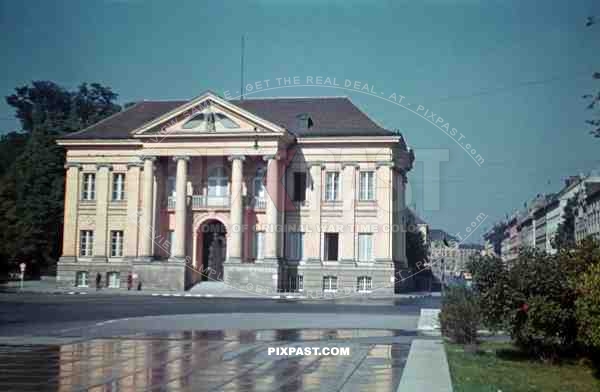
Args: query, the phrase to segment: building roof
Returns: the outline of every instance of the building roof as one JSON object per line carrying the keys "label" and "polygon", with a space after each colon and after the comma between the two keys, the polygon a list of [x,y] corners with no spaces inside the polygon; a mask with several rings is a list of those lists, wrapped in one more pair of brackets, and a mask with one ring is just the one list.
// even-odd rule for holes
{"label": "building roof", "polygon": [[[231,103],[251,113],[275,124],[282,126],[295,135],[301,137],[346,136],[398,136],[399,134],[379,126],[357,107],[346,97],[307,97],[303,98],[269,98],[238,100],[232,100]],[[174,100],[176,101],[142,101],[95,124],[81,131],[64,136],[63,139],[124,139],[129,138],[131,132],[156,118],[190,101]],[[306,115],[312,120],[312,126],[308,128],[300,126],[299,116]]]}

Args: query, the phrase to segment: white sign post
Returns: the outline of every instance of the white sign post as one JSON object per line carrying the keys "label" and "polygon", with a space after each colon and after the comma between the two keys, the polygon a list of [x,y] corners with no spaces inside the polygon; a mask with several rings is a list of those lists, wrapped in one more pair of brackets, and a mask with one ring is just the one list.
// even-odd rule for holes
{"label": "white sign post", "polygon": [[19,264],[20,270],[20,287],[21,291],[23,289],[24,273],[26,268],[26,264],[23,262]]}

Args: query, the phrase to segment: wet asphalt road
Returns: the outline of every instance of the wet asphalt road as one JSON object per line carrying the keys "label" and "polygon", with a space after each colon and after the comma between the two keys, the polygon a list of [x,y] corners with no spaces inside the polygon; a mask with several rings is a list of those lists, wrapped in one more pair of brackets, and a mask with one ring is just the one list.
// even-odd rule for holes
{"label": "wet asphalt road", "polygon": [[205,314],[216,313],[329,313],[391,315],[408,315],[418,317],[421,308],[439,307],[439,298],[400,299],[379,299],[357,298],[334,301],[208,298],[135,296],[102,294],[76,295],[12,294],[0,294],[0,335],[15,334],[21,330],[30,335],[46,335],[50,332],[67,326],[118,319],[148,316]]}
{"label": "wet asphalt road", "polygon": [[[334,301],[135,296],[100,294],[75,295],[0,294],[0,391],[236,391],[396,391],[409,353],[411,341],[418,336],[417,330],[402,327],[415,324],[422,308],[439,307],[440,298],[400,299],[378,299],[356,298]],[[330,356],[322,354],[270,356],[269,350],[275,347],[320,348],[347,348],[349,356]],[[295,329],[240,329],[239,325],[253,323],[248,319],[259,318],[266,325],[273,324],[271,317],[279,323],[288,318],[306,318],[302,323],[313,322],[311,327]],[[221,319],[220,323],[229,322],[233,329],[195,330],[201,318],[210,320],[209,326]],[[391,326],[384,329],[360,328],[362,322],[370,323],[372,319],[389,319],[379,324]],[[110,329],[120,324],[130,327],[130,333],[115,332],[111,334]],[[110,332],[94,337],[94,325],[105,324],[101,328]],[[324,325],[334,320],[340,322],[345,327],[328,329]],[[139,324],[159,327],[157,332],[134,327]],[[59,332],[65,328],[71,328],[66,334]]]}

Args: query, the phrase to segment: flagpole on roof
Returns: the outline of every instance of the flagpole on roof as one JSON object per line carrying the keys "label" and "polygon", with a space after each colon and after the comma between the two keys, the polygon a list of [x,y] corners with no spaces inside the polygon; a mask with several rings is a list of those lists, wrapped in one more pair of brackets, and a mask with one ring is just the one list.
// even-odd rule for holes
{"label": "flagpole on roof", "polygon": [[241,91],[240,89],[241,95],[241,100],[245,99],[244,98],[244,59],[245,39],[244,34],[242,34],[241,41]]}

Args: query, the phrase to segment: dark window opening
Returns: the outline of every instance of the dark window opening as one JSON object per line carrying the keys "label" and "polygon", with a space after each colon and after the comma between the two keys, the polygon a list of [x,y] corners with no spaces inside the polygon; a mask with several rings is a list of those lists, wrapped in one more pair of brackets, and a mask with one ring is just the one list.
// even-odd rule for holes
{"label": "dark window opening", "polygon": [[325,233],[324,237],[325,241],[324,240],[325,246],[325,261],[338,261],[338,233]]}
{"label": "dark window opening", "polygon": [[300,202],[304,202],[306,199],[306,172],[294,172],[294,186],[293,201]]}

